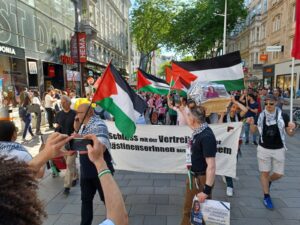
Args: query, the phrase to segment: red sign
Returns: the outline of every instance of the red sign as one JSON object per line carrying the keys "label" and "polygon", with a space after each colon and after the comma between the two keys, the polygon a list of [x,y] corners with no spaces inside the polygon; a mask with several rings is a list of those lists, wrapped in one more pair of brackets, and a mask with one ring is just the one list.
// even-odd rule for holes
{"label": "red sign", "polygon": [[[83,32],[79,32],[77,33],[75,33],[75,35],[72,36],[71,41],[71,56],[74,62],[78,62],[78,52],[79,54],[79,62],[81,63],[85,63],[87,60],[86,42],[86,34]],[[77,45],[77,41],[78,39],[78,43]],[[77,38],[76,35],[76,34],[77,34]]]}
{"label": "red sign", "polygon": [[55,77],[55,67],[54,66],[50,66],[49,64],[48,69],[48,77],[51,78]]}
{"label": "red sign", "polygon": [[63,55],[62,56],[61,54],[60,59],[63,65],[64,64],[73,65],[74,63],[73,59],[69,56]]}
{"label": "red sign", "polygon": [[268,59],[268,55],[266,54],[261,54],[260,57],[260,61],[267,61]]}

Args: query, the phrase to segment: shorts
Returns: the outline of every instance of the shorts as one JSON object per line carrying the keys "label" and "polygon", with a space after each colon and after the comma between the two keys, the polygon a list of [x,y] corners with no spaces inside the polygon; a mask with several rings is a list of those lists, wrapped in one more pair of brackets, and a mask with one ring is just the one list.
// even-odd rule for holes
{"label": "shorts", "polygon": [[257,155],[259,171],[262,172],[269,172],[273,171],[275,173],[279,174],[284,175],[285,157],[285,150],[284,148],[278,149],[268,149],[261,147],[263,146],[258,145],[257,151]]}

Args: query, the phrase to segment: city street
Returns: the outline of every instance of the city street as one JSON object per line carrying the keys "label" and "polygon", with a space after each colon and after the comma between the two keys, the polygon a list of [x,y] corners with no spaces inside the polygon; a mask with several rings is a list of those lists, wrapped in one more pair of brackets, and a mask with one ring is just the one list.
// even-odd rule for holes
{"label": "city street", "polygon": [[[272,184],[271,193],[275,207],[273,211],[267,210],[262,203],[262,194],[258,174],[255,146],[251,144],[246,146],[242,145],[242,157],[239,158],[238,167],[238,179],[234,181],[235,190],[234,197],[226,197],[225,190],[225,185],[220,176],[217,177],[215,187],[213,193],[213,199],[231,202],[231,225],[295,225],[300,224],[300,170],[299,166],[300,156],[299,142],[300,134],[299,129],[294,138],[287,138],[288,149],[286,156],[286,176],[277,183]],[[176,225],[180,223],[185,187],[185,175],[167,174],[140,173],[116,170],[115,178],[123,194],[129,216],[129,225]],[[80,189],[79,185],[71,189],[70,195],[66,198],[63,194],[63,171],[58,178],[53,178],[48,170],[47,173],[40,183],[39,196],[44,201],[48,217],[43,224],[48,225],[72,225],[80,223]],[[105,208],[97,195],[94,200],[94,217],[93,224],[99,224],[105,217]],[[38,152],[39,142],[38,137],[27,144],[29,151],[34,155]]]}

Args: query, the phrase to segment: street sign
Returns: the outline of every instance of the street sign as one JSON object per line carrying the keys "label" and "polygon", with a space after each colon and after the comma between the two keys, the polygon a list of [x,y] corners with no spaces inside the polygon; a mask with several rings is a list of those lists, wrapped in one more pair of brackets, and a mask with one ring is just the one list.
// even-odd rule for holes
{"label": "street sign", "polygon": [[283,52],[284,47],[283,49],[284,46],[280,45],[278,46],[267,46],[266,51],[267,52]]}

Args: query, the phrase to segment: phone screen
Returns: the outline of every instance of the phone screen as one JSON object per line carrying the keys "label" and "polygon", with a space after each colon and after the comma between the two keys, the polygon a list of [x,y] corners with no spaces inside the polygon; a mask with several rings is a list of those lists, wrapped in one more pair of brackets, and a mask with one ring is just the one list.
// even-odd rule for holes
{"label": "phone screen", "polygon": [[85,147],[89,144],[93,144],[92,140],[80,138],[75,138],[71,140],[70,139],[69,145],[70,143],[70,150],[73,151],[87,151],[87,147]]}

